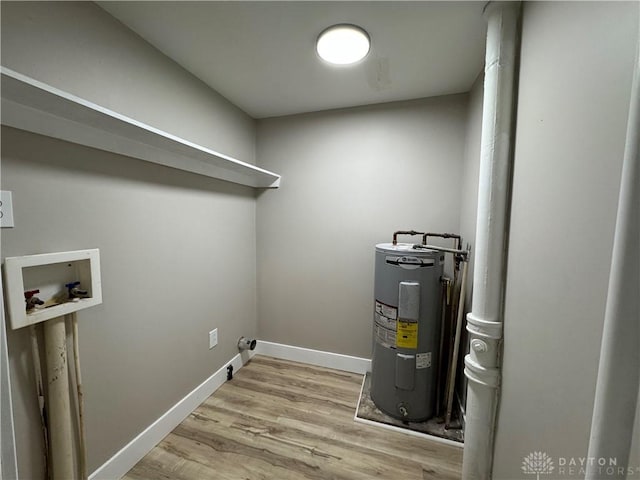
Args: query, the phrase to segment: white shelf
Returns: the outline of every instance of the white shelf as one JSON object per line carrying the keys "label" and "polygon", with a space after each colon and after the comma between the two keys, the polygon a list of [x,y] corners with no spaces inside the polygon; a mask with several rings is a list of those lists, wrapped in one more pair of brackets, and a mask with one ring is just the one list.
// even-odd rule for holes
{"label": "white shelf", "polygon": [[117,113],[4,67],[0,67],[2,81],[1,88],[1,123],[8,126],[67,141],[203,175],[257,188],[277,188],[281,182],[279,175],[206,148]]}
{"label": "white shelf", "polygon": [[[72,313],[102,303],[102,298],[99,249],[83,250],[32,255],[6,258],[4,268],[5,279],[7,287],[7,307],[12,329],[20,328]],[[87,297],[57,304],[51,307],[26,311],[24,292],[30,290],[40,290],[37,296],[45,302],[64,292],[65,284],[79,280],[81,288],[87,290]]]}

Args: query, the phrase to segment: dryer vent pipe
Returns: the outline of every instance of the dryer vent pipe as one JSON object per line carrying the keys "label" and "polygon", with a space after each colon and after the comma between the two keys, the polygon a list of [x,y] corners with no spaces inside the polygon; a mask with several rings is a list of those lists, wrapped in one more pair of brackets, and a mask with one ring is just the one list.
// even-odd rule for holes
{"label": "dryer vent pipe", "polygon": [[251,338],[244,337],[240,337],[240,338],[238,342],[238,346],[239,350],[243,351],[244,350],[254,350],[256,346],[257,342],[255,339]]}

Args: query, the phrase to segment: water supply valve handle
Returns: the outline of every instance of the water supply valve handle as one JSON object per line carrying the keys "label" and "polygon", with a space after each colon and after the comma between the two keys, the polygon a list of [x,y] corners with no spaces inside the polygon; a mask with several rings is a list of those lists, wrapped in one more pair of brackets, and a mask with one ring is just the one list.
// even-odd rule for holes
{"label": "water supply valve handle", "polygon": [[88,292],[79,288],[80,282],[76,281],[77,282],[73,282],[65,284],[65,287],[68,289],[69,299],[73,299],[82,297],[86,296]]}
{"label": "water supply valve handle", "polygon": [[37,306],[44,305],[42,304],[46,303],[34,295],[41,292],[38,288],[34,290],[26,291],[24,292],[26,307],[27,311],[31,310]]}

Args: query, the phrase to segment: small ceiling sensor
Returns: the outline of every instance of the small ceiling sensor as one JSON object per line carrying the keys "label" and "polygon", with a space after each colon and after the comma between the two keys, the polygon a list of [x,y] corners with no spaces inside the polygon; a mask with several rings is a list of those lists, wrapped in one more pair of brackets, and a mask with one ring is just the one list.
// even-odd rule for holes
{"label": "small ceiling sensor", "polygon": [[355,63],[366,57],[370,49],[370,41],[369,36],[365,30],[357,26],[348,24],[338,24],[325,29],[319,36],[317,40],[316,49],[319,56],[324,60],[330,63],[338,65],[347,65]]}

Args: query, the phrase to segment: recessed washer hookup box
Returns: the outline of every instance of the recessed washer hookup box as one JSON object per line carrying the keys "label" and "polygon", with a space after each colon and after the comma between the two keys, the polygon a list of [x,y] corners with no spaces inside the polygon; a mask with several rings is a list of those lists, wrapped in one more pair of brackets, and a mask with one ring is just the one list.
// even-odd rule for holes
{"label": "recessed washer hookup box", "polygon": [[[5,259],[4,269],[7,297],[7,305],[11,328],[17,329],[75,312],[102,303],[99,249],[94,249],[11,257]],[[43,301],[43,305],[28,311],[26,310],[25,291],[39,290],[36,296]],[[87,292],[85,297],[68,300],[66,284],[80,282],[79,287]]]}

